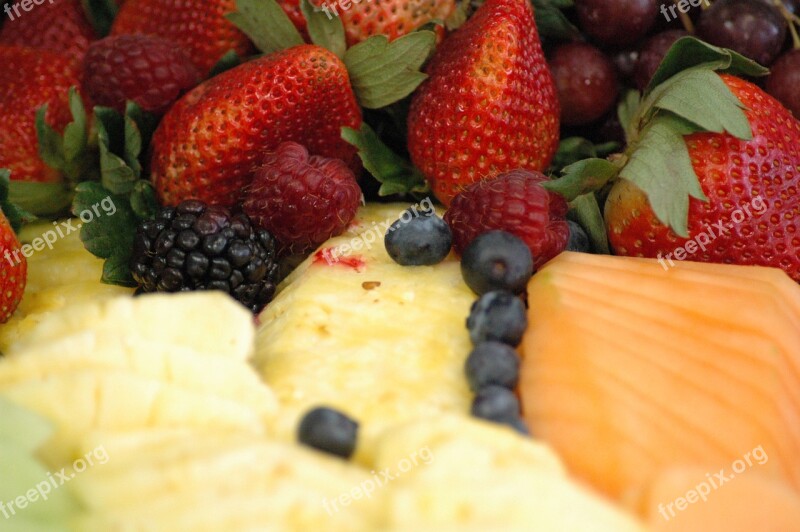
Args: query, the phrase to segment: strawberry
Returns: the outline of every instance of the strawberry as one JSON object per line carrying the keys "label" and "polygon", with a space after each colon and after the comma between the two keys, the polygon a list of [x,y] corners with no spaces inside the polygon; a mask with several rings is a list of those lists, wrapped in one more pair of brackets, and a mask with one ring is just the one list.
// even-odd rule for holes
{"label": "strawberry", "polygon": [[466,23],[443,42],[427,67],[429,77],[414,95],[408,119],[408,147],[413,161],[429,181],[438,199],[447,205],[456,194],[468,184],[516,168],[541,171],[548,166],[557,149],[559,133],[559,106],[554,82],[546,63],[534,20],[533,10],[528,0],[487,0]]}
{"label": "strawberry", "polygon": [[134,34],[154,34],[170,40],[185,51],[198,69],[205,75],[228,51],[233,50],[240,56],[246,56],[253,48],[248,38],[226,19],[225,15],[235,10],[235,0],[207,0],[203,1],[171,0],[127,0],[120,9],[111,29],[111,35]]}
{"label": "strawberry", "polygon": [[356,168],[356,149],[340,138],[341,127],[358,128],[361,123],[361,113],[349,82],[347,70],[341,60],[328,50],[314,45],[301,45],[259,58],[216,76],[187,94],[170,109],[154,135],[151,179],[162,203],[174,205],[186,199],[198,199],[211,204],[231,206],[240,198],[243,187],[249,183],[254,169],[266,151],[275,149],[282,141],[293,141],[303,144],[312,154],[341,159]]}
{"label": "strawberry", "polygon": [[691,162],[707,201],[692,197],[688,209],[688,234],[682,237],[657,218],[649,202],[650,197],[628,181],[620,181],[612,191],[606,206],[606,221],[612,246],[617,254],[660,259],[665,267],[674,265],[676,260],[770,266],[784,269],[793,279],[800,281],[800,193],[800,123],[779,102],[751,83],[724,73],[721,78],[743,107],[753,135],[751,140],[737,138],[727,133],[695,133],[684,137]]}
{"label": "strawberry", "polygon": [[[330,18],[339,16],[343,24],[348,45],[359,43],[374,35],[385,35],[392,40],[408,33],[434,20],[444,20],[456,9],[455,0],[392,0],[384,2],[376,2],[372,0],[364,0],[360,2],[339,2],[339,0],[312,0],[313,4]],[[300,0],[280,0],[279,3],[300,32],[306,32],[307,24],[300,9]]]}
{"label": "strawberry", "polygon": [[14,229],[19,227],[23,223],[30,220],[24,212],[8,201],[9,189],[9,170],[0,170],[0,323],[6,323],[21,301],[26,284],[27,268],[27,262]]}
{"label": "strawberry", "polygon": [[79,85],[79,64],[67,56],[48,51],[18,46],[0,46],[0,63],[3,67],[0,71],[0,124],[4,124],[0,131],[0,168],[10,169],[12,180],[46,182],[60,181],[61,177],[59,172],[45,165],[39,154],[35,122],[37,110],[43,105],[48,104],[46,121],[59,132],[70,122],[71,116],[68,101],[68,88]]}
{"label": "strawberry", "polygon": [[37,5],[34,12],[28,13],[19,10],[19,3],[4,8],[9,18],[0,31],[0,45],[18,45],[44,49],[65,54],[80,60],[90,45],[98,37],[86,16],[79,0],[49,0],[41,5]]}

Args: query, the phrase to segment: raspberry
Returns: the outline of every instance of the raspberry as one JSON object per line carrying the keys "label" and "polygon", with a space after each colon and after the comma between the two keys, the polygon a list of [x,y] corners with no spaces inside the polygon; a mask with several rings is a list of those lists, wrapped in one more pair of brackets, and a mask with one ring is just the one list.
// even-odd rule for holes
{"label": "raspberry", "polygon": [[489,180],[480,181],[472,184],[455,197],[445,216],[445,221],[450,225],[453,235],[454,249],[461,255],[471,241],[479,235],[492,230],[501,230],[512,234],[524,241],[531,251],[537,269],[564,250],[569,239],[570,231],[565,219],[568,208],[564,198],[548,191],[539,184],[548,179],[541,173],[523,170],[513,170]]}
{"label": "raspberry", "polygon": [[183,93],[197,85],[200,79],[198,71],[185,54],[172,43],[157,36],[137,35],[119,35],[105,38],[91,45],[84,59],[83,86],[91,99],[99,105],[111,107],[120,112],[124,112],[126,101],[131,99],[144,110],[157,115],[162,115]]}
{"label": "raspberry", "polygon": [[361,191],[353,173],[342,160],[310,155],[304,146],[293,142],[284,142],[274,151],[266,155],[261,166],[256,169],[253,180],[247,191],[243,207],[254,223],[272,233],[282,246],[281,252],[300,254],[312,250],[333,236],[341,234],[352,220],[361,202]]}
{"label": "raspberry", "polygon": [[242,213],[232,215],[227,209],[217,206],[208,206],[200,201],[188,200],[175,207],[164,207],[154,219],[142,222],[137,229],[131,261],[131,270],[140,292],[173,292],[193,290],[222,290],[254,312],[261,310],[272,298],[275,292],[278,267],[275,257],[275,241],[267,231],[254,229],[249,219]]}

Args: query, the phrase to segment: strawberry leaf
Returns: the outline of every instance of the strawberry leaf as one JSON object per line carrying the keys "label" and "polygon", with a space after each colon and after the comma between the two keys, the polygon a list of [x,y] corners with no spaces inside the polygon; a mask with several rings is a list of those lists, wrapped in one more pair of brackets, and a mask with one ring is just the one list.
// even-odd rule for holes
{"label": "strawberry leaf", "polygon": [[344,62],[349,72],[352,86],[360,104],[364,107],[374,109],[385,107],[411,94],[427,77],[420,69],[434,49],[436,38],[434,33],[429,31],[419,31],[410,33],[391,42],[383,35],[374,36],[353,46],[345,53]]}
{"label": "strawberry leaf", "polygon": [[112,25],[118,11],[118,7],[115,0],[81,0],[81,4],[88,19],[99,37],[104,37],[109,34]]}
{"label": "strawberry leaf", "polygon": [[674,43],[665,56],[644,93],[648,93],[668,79],[679,73],[696,66],[705,65],[707,69],[721,71],[736,75],[753,76],[763,76],[769,73],[768,69],[732,50],[716,47],[693,37],[683,37]]}
{"label": "strawberry leaf", "polygon": [[463,0],[457,4],[456,7],[444,21],[445,28],[449,31],[453,31],[457,29],[467,21],[472,11],[472,3],[468,0]]}
{"label": "strawberry leaf", "polygon": [[592,245],[592,249],[595,253],[604,254],[610,254],[610,249],[604,220],[598,202],[594,193],[589,193],[576,197],[570,204],[571,208],[568,217],[581,225],[586,232]]}
{"label": "strawberry leaf", "polygon": [[561,173],[564,168],[587,158],[594,158],[605,157],[622,147],[616,142],[608,142],[603,144],[597,145],[586,139],[581,137],[569,137],[561,140],[559,143],[558,149],[548,172],[552,174]]}
{"label": "strawberry leaf", "polygon": [[208,79],[214,77],[241,64],[243,62],[235,50],[230,50],[220,58],[218,62],[212,67],[208,75]]}
{"label": "strawberry leaf", "polygon": [[688,237],[688,212],[690,196],[703,201],[707,201],[693,168],[683,136],[700,131],[696,125],[678,116],[664,112],[652,120],[645,129],[635,150],[629,155],[630,159],[620,173],[620,177],[631,181],[646,193],[653,211],[661,222],[669,226],[681,237]]}
{"label": "strawberry leaf", "polygon": [[288,16],[275,0],[236,0],[236,11],[224,16],[250,38],[258,49],[266,54],[271,53],[303,44],[303,38],[292,23]]}
{"label": "strawberry leaf", "polygon": [[635,140],[635,135],[638,131],[639,125],[634,123],[634,119],[641,102],[641,94],[635,90],[628,90],[621,99],[617,109],[617,116],[623,128],[625,135],[625,140],[629,143]]}
{"label": "strawberry leaf", "polygon": [[543,187],[562,196],[569,202],[580,196],[598,190],[611,180],[617,177],[620,167],[605,159],[595,158],[590,158],[575,163],[563,169],[563,176],[558,179],[542,183]]}
{"label": "strawberry leaf", "polygon": [[570,23],[568,19],[561,10],[572,6],[571,0],[532,0],[537,28],[542,38],[549,38],[561,40],[569,40],[580,37],[580,33],[575,26]]}
{"label": "strawberry leaf", "polygon": [[104,200],[114,202],[115,213],[96,217],[89,223],[85,223],[80,226],[80,237],[86,249],[96,256],[106,260],[101,280],[106,283],[127,286],[135,286],[128,264],[132,252],[134,236],[139,220],[132,208],[128,196],[119,194],[112,194],[98,182],[83,182],[76,187],[76,193],[72,208],[73,215],[79,216],[82,211],[90,211]]}
{"label": "strawberry leaf", "polygon": [[341,19],[337,15],[332,15],[327,8],[320,9],[315,6],[308,0],[301,0],[300,5],[303,15],[307,22],[307,29],[312,42],[329,50],[340,58],[343,58],[346,50],[345,32]]}
{"label": "strawberry leaf", "polygon": [[24,224],[34,221],[36,217],[25,209],[14,202],[11,186],[10,175],[10,171],[6,169],[0,169],[0,210],[6,217],[15,233],[19,233],[19,231]]}
{"label": "strawberry leaf", "polygon": [[397,194],[416,193],[425,193],[430,189],[420,171],[415,168],[411,163],[394,153],[384,144],[373,130],[366,123],[362,123],[360,130],[356,130],[346,127],[342,128],[342,138],[349,143],[358,148],[360,157],[364,166],[381,184],[379,195],[384,196]]}

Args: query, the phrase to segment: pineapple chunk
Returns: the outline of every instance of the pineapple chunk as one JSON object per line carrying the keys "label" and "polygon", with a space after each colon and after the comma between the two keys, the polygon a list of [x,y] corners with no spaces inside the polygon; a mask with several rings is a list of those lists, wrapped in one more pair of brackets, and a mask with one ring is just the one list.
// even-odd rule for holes
{"label": "pineapple chunk", "polygon": [[[396,220],[405,206],[396,205],[363,207],[347,234],[329,240],[315,255],[305,261],[282,285],[278,296],[261,314],[257,339],[255,363],[267,384],[276,392],[284,414],[276,431],[287,439],[293,439],[299,418],[309,409],[319,405],[330,405],[348,413],[361,422],[358,455],[368,462],[372,437],[391,424],[447,412],[467,414],[471,397],[464,375],[463,364],[471,348],[465,322],[475,296],[463,282],[459,264],[453,257],[434,267],[404,267],[392,262],[383,245],[385,226]],[[339,251],[344,243],[360,249],[331,264],[326,261],[331,249]]]}

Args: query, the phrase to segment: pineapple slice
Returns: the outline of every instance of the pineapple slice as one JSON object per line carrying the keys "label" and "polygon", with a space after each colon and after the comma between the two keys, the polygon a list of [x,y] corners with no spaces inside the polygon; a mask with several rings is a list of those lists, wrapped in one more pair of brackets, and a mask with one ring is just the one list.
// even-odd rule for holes
{"label": "pineapple slice", "polygon": [[[46,248],[33,254],[28,260],[28,277],[24,296],[16,312],[8,322],[0,327],[0,352],[5,352],[20,338],[26,335],[45,317],[56,311],[68,307],[74,307],[117,296],[132,293],[132,289],[104,284],[100,281],[104,262],[84,249],[78,232],[74,231],[57,240],[51,249]],[[49,221],[27,225],[20,233],[20,242],[28,242],[54,228]]]}
{"label": "pineapple slice", "polygon": [[[462,367],[471,347],[465,321],[475,296],[463,282],[458,262],[452,257],[433,267],[403,267],[393,262],[386,252],[382,241],[387,226],[399,217],[406,205],[366,205],[345,234],[332,239],[297,268],[280,287],[278,296],[261,314],[254,362],[266,382],[277,393],[283,414],[276,432],[292,440],[300,417],[314,406],[328,405],[345,411],[361,423],[358,456],[369,462],[370,439],[391,424],[447,412],[467,414],[471,398]],[[346,245],[355,250],[350,254],[341,247]]]}

